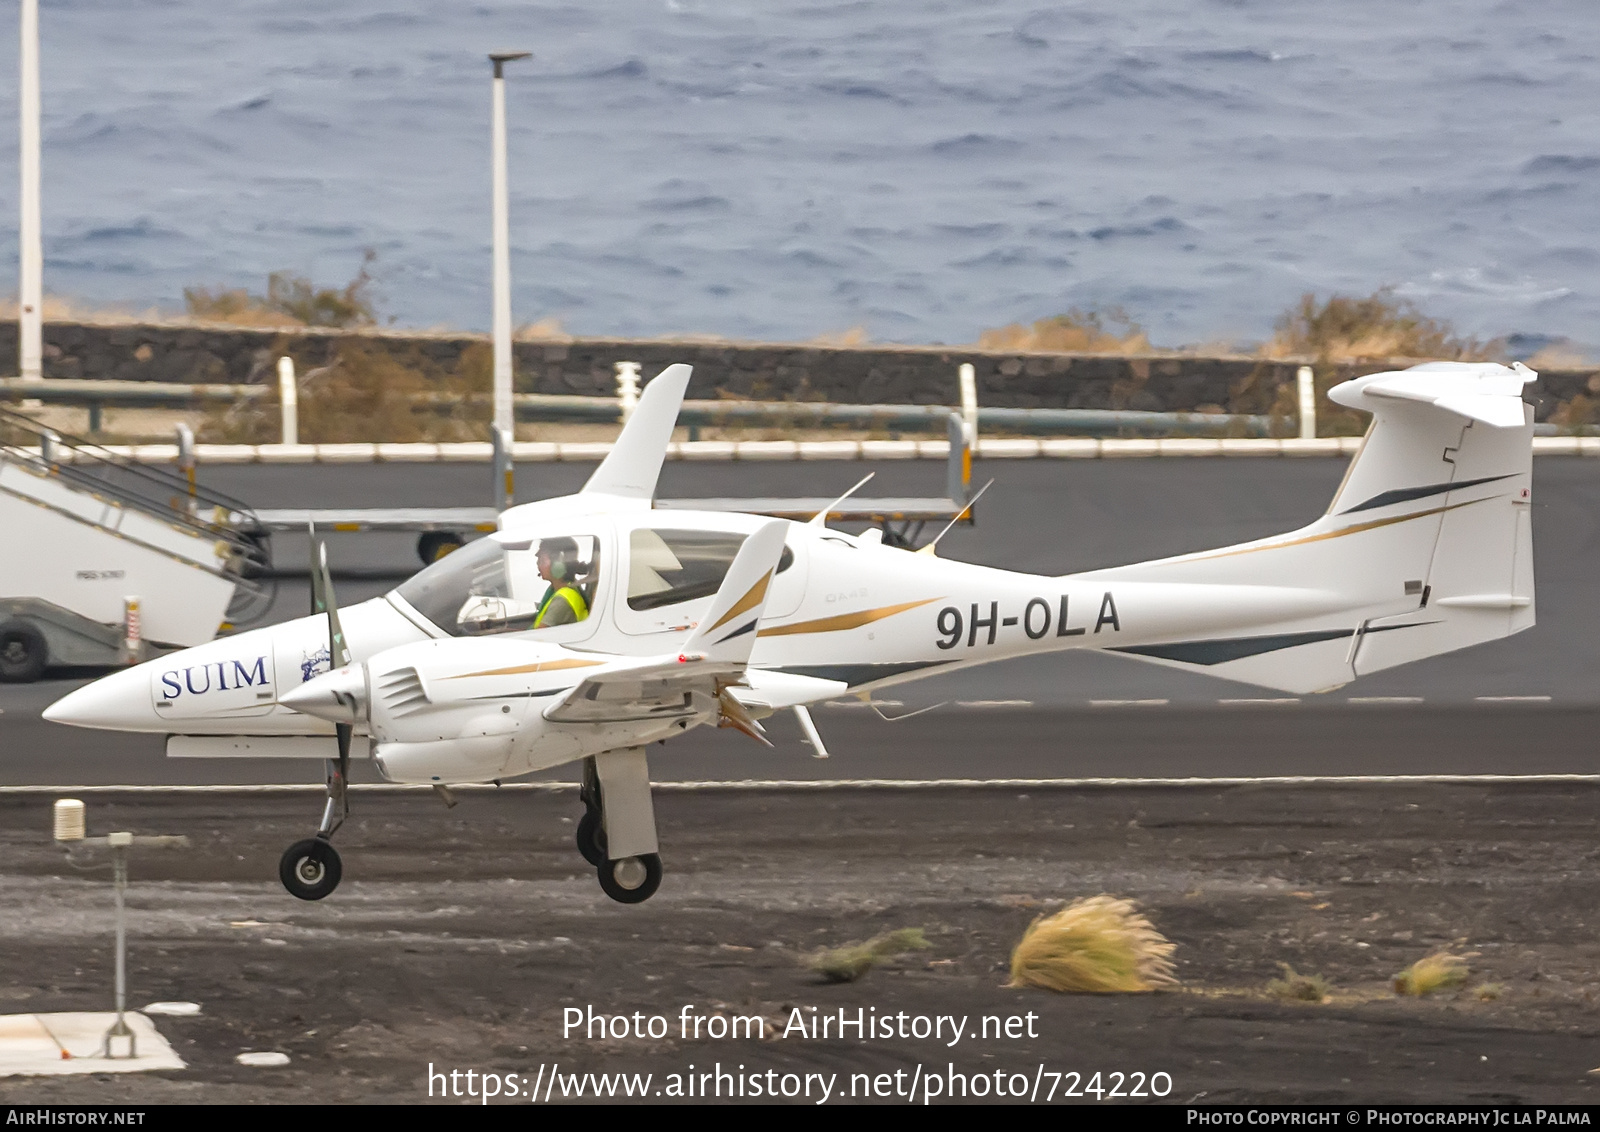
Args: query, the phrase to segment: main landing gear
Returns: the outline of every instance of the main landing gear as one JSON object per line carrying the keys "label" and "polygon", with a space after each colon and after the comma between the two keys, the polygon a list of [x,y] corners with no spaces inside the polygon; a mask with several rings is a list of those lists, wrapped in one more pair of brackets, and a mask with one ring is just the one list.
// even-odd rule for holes
{"label": "main landing gear", "polygon": [[658,890],[663,874],[659,853],[644,749],[632,748],[584,759],[580,795],[585,805],[585,814],[577,826],[576,840],[579,853],[596,869],[601,889],[613,900],[630,904],[644,902]]}
{"label": "main landing gear", "polygon": [[331,844],[331,838],[348,815],[347,777],[348,773],[348,755],[336,760],[327,760],[327,799],[320,828],[315,837],[296,842],[287,849],[280,860],[279,871],[280,880],[291,895],[306,901],[319,900],[334,892],[342,877],[341,857]]}

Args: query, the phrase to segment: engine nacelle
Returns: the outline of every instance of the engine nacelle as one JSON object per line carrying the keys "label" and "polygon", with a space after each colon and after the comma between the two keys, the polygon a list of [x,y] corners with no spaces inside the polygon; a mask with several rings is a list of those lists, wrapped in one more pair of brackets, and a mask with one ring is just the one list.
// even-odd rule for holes
{"label": "engine nacelle", "polygon": [[398,783],[434,784],[490,781],[502,775],[511,754],[514,737],[507,735],[472,739],[408,743],[398,742],[378,743],[374,757],[377,767],[387,781]]}

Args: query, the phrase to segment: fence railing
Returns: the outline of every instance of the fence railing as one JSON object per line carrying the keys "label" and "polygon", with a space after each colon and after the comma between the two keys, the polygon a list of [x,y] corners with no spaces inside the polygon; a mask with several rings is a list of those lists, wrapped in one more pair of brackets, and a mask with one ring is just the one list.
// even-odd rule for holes
{"label": "fence railing", "polygon": [[[981,430],[1028,435],[1069,435],[1172,434],[1196,436],[1270,436],[1272,418],[1262,415],[1049,408],[979,407],[975,419]],[[0,378],[0,400],[37,402],[89,408],[91,432],[99,430],[101,411],[107,407],[217,408],[236,405],[277,405],[279,391],[270,385],[214,383],[172,383],[93,379],[32,379]],[[683,404],[678,423],[693,429],[705,427],[848,428],[944,434],[952,411],[948,406],[716,400],[687,400]],[[627,412],[622,398],[521,393],[514,396],[515,413],[519,421],[617,423]],[[463,397],[441,393],[426,393],[415,397],[420,404],[444,407],[462,404]],[[470,398],[488,403],[488,393]]]}

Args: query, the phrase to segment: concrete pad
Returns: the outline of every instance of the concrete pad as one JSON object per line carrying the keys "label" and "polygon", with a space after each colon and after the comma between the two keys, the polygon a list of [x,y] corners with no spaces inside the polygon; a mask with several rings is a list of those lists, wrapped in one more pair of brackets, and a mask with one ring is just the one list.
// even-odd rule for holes
{"label": "concrete pad", "polygon": [[185,1064],[144,1014],[129,1012],[124,1016],[136,1039],[137,1058],[103,1058],[100,1053],[103,1036],[117,1018],[114,1012],[75,1012],[37,1015],[30,1014],[0,1016],[0,1076],[51,1076],[114,1072],[119,1073],[186,1068]]}
{"label": "concrete pad", "polygon": [[0,1016],[0,1076],[27,1071],[18,1066],[60,1062],[63,1050],[34,1014]]}

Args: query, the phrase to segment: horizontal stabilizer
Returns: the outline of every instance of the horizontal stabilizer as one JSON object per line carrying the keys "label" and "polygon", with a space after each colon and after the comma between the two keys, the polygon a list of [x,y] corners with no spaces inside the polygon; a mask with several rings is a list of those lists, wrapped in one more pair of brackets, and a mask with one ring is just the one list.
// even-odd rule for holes
{"label": "horizontal stabilizer", "polygon": [[1535,380],[1537,375],[1519,362],[1508,367],[1495,363],[1430,362],[1402,371],[1386,371],[1342,383],[1329,391],[1329,399],[1349,407],[1375,413],[1380,406],[1371,399],[1377,398],[1412,401],[1429,404],[1499,428],[1520,428],[1523,424],[1522,386]]}

